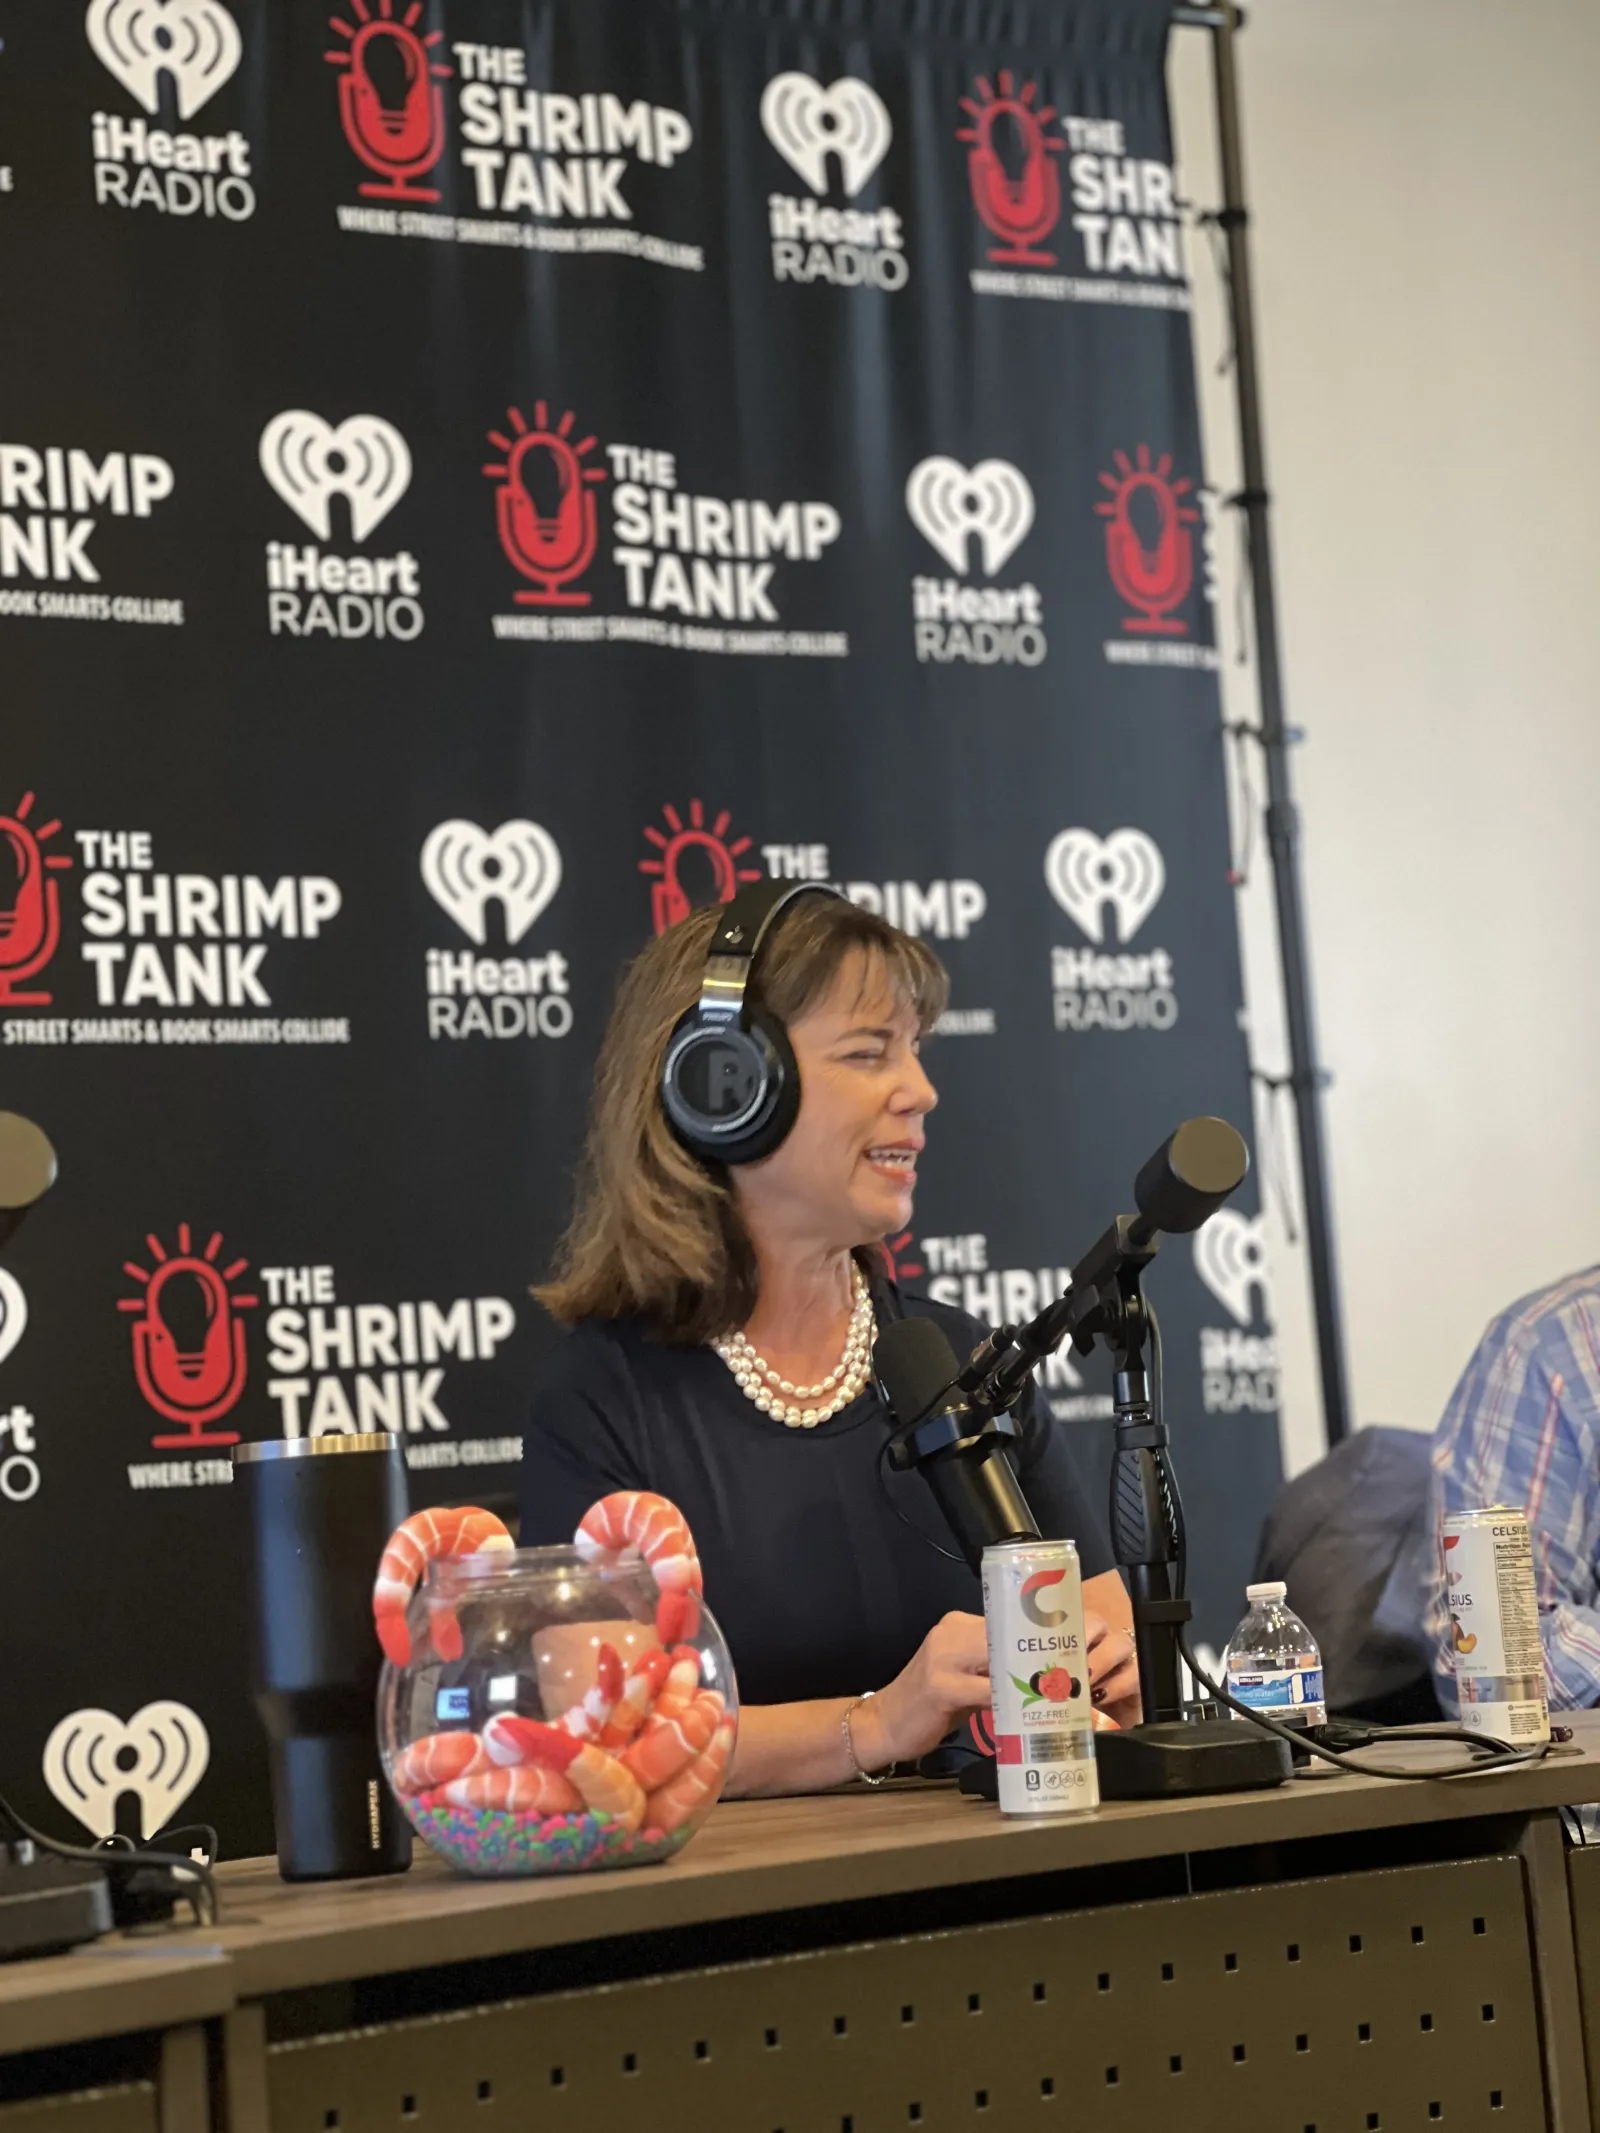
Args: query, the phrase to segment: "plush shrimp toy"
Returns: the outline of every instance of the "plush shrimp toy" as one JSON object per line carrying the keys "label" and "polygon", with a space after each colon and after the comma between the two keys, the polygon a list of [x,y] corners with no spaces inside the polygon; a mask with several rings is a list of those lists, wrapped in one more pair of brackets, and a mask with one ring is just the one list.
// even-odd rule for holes
{"label": "plush shrimp toy", "polygon": [[669,1647],[696,1633],[703,1584],[701,1568],[686,1521],[675,1505],[657,1493],[627,1491],[612,1493],[595,1504],[580,1522],[573,1542],[583,1559],[605,1565],[642,1559],[651,1568],[659,1594],[655,1627],[662,1646]]}
{"label": "plush shrimp toy", "polygon": [[[405,1520],[392,1535],[380,1559],[373,1595],[373,1611],[379,1640],[388,1659],[399,1668],[409,1664],[413,1650],[406,1614],[426,1564],[438,1559],[489,1551],[511,1551],[515,1543],[501,1520],[490,1512],[469,1507],[420,1511]],[[430,1612],[431,1637],[440,1658],[461,1658],[463,1647],[459,1626],[451,1608],[437,1604]]]}
{"label": "plush shrimp toy", "polygon": [[[595,1504],[580,1523],[573,1543],[583,1559],[604,1566],[642,1560],[651,1568],[659,1593],[655,1627],[664,1649],[693,1635],[698,1626],[703,1573],[683,1514],[664,1497],[650,1492],[616,1492]],[[396,1666],[407,1666],[412,1655],[407,1613],[423,1570],[435,1559],[511,1549],[515,1546],[505,1525],[492,1513],[472,1507],[420,1511],[404,1521],[391,1537],[380,1560],[373,1598],[375,1624],[386,1655]],[[433,1641],[440,1658],[457,1659],[462,1651],[459,1628],[451,1610],[438,1605],[431,1614]],[[611,1702],[624,1686],[619,1675]]]}

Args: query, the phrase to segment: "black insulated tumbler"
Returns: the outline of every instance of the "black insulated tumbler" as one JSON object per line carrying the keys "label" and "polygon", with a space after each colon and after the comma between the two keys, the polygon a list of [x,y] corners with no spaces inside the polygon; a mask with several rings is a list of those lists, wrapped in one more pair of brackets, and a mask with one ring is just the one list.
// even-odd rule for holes
{"label": "black insulated tumbler", "polygon": [[235,1487],[245,1495],[253,1538],[252,1612],[255,1702],[268,1735],[276,1843],[280,1872],[289,1881],[353,1878],[403,1871],[411,1861],[411,1832],[384,1779],[376,1737],[376,1693],[382,1657],[372,1618],[372,1590],[383,1546],[408,1513],[401,1439],[381,1433],[243,1443],[234,1449]]}

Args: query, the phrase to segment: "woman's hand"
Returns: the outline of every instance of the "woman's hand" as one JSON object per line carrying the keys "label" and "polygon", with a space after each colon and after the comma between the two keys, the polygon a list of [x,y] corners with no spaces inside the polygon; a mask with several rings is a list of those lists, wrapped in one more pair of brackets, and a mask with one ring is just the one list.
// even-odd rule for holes
{"label": "woman's hand", "polygon": [[[870,1773],[929,1752],[968,1713],[989,1708],[990,1696],[985,1625],[980,1615],[954,1612],[941,1618],[903,1671],[881,1691],[855,1705],[848,1717],[856,1763]],[[729,1796],[807,1792],[837,1785],[850,1774],[843,1761],[838,1699],[744,1709],[726,1790]],[[1131,1630],[1091,1608],[1085,1612],[1094,1727],[1137,1723],[1141,1713]],[[1114,1573],[1097,1582],[1108,1607],[1127,1609],[1126,1595]]]}
{"label": "woman's hand", "polygon": [[[989,1707],[990,1695],[985,1624],[982,1616],[952,1612],[936,1624],[905,1669],[881,1691],[856,1707],[849,1720],[860,1766],[869,1770],[916,1758],[932,1749],[967,1713]],[[1133,1636],[1092,1611],[1085,1612],[1089,1675],[1096,1727],[1108,1719],[1120,1726],[1138,1723],[1141,1713]]]}
{"label": "woman's hand", "polygon": [[1097,1726],[1103,1714],[1121,1727],[1138,1723],[1142,1714],[1134,1639],[1127,1630],[1112,1625],[1095,1612],[1086,1610],[1085,1623],[1091,1693]]}
{"label": "woman's hand", "polygon": [[988,1709],[990,1694],[985,1624],[981,1615],[949,1612],[934,1626],[906,1667],[884,1688],[855,1707],[848,1720],[857,1759],[862,1768],[871,1772],[895,1762],[913,1760],[932,1749],[958,1721],[974,1710]]}

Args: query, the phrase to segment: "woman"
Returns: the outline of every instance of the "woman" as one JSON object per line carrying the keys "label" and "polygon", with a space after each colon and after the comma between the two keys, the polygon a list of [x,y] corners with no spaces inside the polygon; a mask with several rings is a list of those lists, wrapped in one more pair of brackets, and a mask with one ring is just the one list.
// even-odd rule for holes
{"label": "woman", "polygon": [[[937,1100],[918,1053],[948,994],[945,972],[925,945],[829,891],[801,895],[762,926],[782,892],[769,885],[735,907],[696,912],[650,944],[626,973],[600,1053],[584,1174],[556,1277],[536,1294],[571,1331],[542,1374],[525,1443],[522,1544],[565,1542],[590,1504],[613,1489],[655,1489],[682,1508],[700,1549],[707,1598],[728,1640],[742,1698],[731,1793],[817,1790],[919,1757],[990,1696],[978,1581],[950,1548],[925,1482],[879,1465],[888,1419],[869,1378],[877,1310],[899,1303],[883,1276],[882,1239],[908,1229],[926,1120]],[[702,996],[713,938],[758,940],[744,1003],[785,1028],[799,1078],[798,1115],[772,1154],[733,1165],[699,1160],[683,1146],[662,1102],[661,1072],[675,1028]],[[1093,1692],[1100,1710],[1123,1724],[1138,1716],[1129,1602],[1076,1476],[1069,1448],[1030,1387],[1018,1476],[1043,1531],[1076,1539],[1084,1569]],[[936,1318],[963,1357],[984,1329],[955,1310],[907,1297],[904,1311]]]}

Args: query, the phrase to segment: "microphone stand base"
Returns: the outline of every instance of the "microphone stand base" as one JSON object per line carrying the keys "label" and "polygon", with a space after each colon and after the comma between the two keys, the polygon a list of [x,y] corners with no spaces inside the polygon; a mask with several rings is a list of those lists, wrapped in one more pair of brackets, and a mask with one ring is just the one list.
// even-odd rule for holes
{"label": "microphone stand base", "polygon": [[1095,1752],[1101,1800],[1162,1799],[1272,1788],[1292,1777],[1292,1760],[1288,1744],[1239,1723],[1177,1721],[1147,1723],[1120,1731],[1095,1734]]}
{"label": "microphone stand base", "polygon": [[[1243,1724],[1173,1721],[1094,1735],[1099,1794],[1102,1800],[1175,1798],[1273,1788],[1292,1776],[1291,1752],[1286,1744]],[[927,1767],[934,1759],[925,1757],[921,1773],[927,1776],[957,1775],[960,1792],[994,1802],[998,1797],[998,1768],[993,1756],[981,1755],[967,1758],[957,1769]]]}

